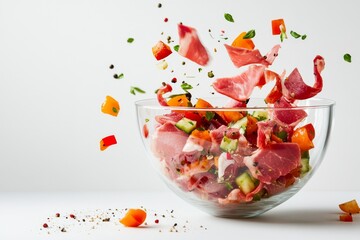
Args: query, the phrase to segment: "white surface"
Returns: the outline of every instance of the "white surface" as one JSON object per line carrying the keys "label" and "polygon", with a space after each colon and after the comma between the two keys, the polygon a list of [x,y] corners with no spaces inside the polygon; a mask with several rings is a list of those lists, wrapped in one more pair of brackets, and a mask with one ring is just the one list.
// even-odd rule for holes
{"label": "white surface", "polygon": [[[358,239],[360,232],[360,216],[354,214],[354,222],[350,223],[341,222],[338,220],[340,212],[338,204],[345,201],[360,197],[359,192],[324,192],[302,191],[280,206],[256,218],[240,220],[216,218],[208,215],[196,209],[179,199],[170,192],[116,192],[60,193],[53,194],[48,192],[36,193],[0,193],[0,239],[8,240],[13,239],[104,239],[152,239],[156,240],[165,239],[225,239],[241,238],[274,239],[329,239]],[[117,221],[125,214],[124,208],[140,208],[141,206],[148,210],[147,225],[140,228],[126,228]],[[110,222],[103,222],[97,219],[92,223],[88,220],[99,215],[102,219],[115,210],[115,217],[110,216]],[[73,219],[64,219],[71,213],[75,214],[80,222]],[[49,229],[44,230],[41,225],[47,221]],[[67,233],[60,232],[58,227],[66,227]],[[61,213],[61,218],[54,217],[55,213]],[[159,224],[154,223],[155,219],[159,219]],[[86,218],[86,223],[82,222],[82,218]],[[159,216],[154,216],[155,212]],[[176,222],[176,227],[172,228]]]}
{"label": "white surface", "polygon": [[[194,95],[203,97],[210,94],[210,80],[205,76],[207,71],[197,79],[183,78],[183,72],[191,73],[197,70],[197,66],[188,62],[185,66],[181,66],[182,59],[175,54],[170,57],[171,66],[165,72],[158,70],[150,48],[160,39],[165,40],[169,34],[177,41],[176,24],[181,21],[198,29],[201,38],[209,49],[216,47],[218,51],[211,67],[216,75],[231,74],[235,72],[220,43],[208,36],[209,27],[216,38],[223,29],[232,40],[241,30],[257,29],[256,44],[264,52],[280,40],[277,36],[270,36],[270,20],[284,17],[288,28],[309,35],[305,41],[290,39],[284,43],[273,69],[280,71],[298,66],[306,79],[312,84],[311,60],[315,55],[322,54],[326,60],[326,68],[324,72],[324,90],[319,96],[336,100],[336,120],[331,142],[323,164],[314,178],[309,184],[309,189],[346,190],[360,190],[358,151],[358,138],[360,131],[357,122],[360,117],[358,104],[359,56],[360,28],[356,27],[360,20],[357,0],[301,1],[269,0],[249,1],[195,1],[191,0],[171,1],[67,0],[0,0],[0,190],[28,191],[77,190],[96,190],[147,189],[158,190],[164,188],[147,161],[138,135],[133,104],[135,100],[154,96],[153,91],[164,81],[168,81],[174,76],[193,83],[201,82],[201,87],[194,90]],[[117,98],[122,106],[118,119],[100,113],[100,106],[108,94]],[[101,153],[98,145],[101,138],[115,133],[119,144]],[[148,91],[146,95],[134,96],[129,94],[129,88],[132,84]],[[353,57],[353,64],[345,63],[341,57],[348,51]],[[223,17],[224,12],[231,12],[236,23],[226,22]],[[124,72],[125,78],[121,80],[112,79],[112,74]],[[131,44],[126,43],[127,37],[135,37],[135,42]],[[114,71],[108,68],[110,64],[116,65]],[[163,8],[157,8],[158,1],[163,3]],[[168,23],[162,22],[165,17],[170,18]],[[175,69],[175,74],[170,73],[170,69]]]}

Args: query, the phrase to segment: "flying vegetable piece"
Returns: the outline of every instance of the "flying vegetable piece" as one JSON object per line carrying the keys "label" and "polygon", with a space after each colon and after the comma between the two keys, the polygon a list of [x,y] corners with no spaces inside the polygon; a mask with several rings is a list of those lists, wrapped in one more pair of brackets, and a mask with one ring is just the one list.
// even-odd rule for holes
{"label": "flying vegetable piece", "polygon": [[360,213],[360,209],[358,205],[356,200],[355,199],[353,200],[339,204],[339,208],[346,213],[351,214],[353,214]]}
{"label": "flying vegetable piece", "polygon": [[351,214],[342,214],[340,215],[339,216],[339,220],[343,222],[353,222],[353,218]]}
{"label": "flying vegetable piece", "polygon": [[137,227],[141,225],[145,220],[147,215],[145,211],[141,209],[129,209],[123,218],[119,220],[124,226],[129,227]]}
{"label": "flying vegetable piece", "polygon": [[231,46],[239,48],[245,48],[251,50],[253,50],[255,46],[253,42],[250,38],[248,39],[244,39],[244,37],[246,34],[246,32],[241,32],[236,39],[232,42]]}
{"label": "flying vegetable piece", "polygon": [[101,111],[106,114],[108,114],[117,117],[118,114],[120,110],[120,106],[117,100],[110,96],[106,96],[106,100],[103,103],[101,107]]}
{"label": "flying vegetable piece", "polygon": [[156,45],[152,47],[152,52],[154,56],[157,60],[160,60],[165,58],[171,54],[172,52],[171,48],[168,45],[161,41],[159,41]]}
{"label": "flying vegetable piece", "polygon": [[114,135],[110,135],[108,136],[103,138],[100,142],[100,150],[103,151],[109,147],[109,146],[117,144],[117,141]]}
{"label": "flying vegetable piece", "polygon": [[283,32],[286,32],[286,27],[283,19],[274,19],[276,20],[272,20],[272,34],[275,35],[279,35]]}

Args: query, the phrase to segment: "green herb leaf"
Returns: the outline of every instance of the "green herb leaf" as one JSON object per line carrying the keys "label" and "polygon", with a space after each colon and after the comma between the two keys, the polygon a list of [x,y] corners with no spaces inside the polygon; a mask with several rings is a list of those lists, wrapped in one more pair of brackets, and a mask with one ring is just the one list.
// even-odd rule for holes
{"label": "green herb leaf", "polygon": [[224,16],[225,19],[230,22],[234,22],[234,20],[231,14],[227,13],[225,13]]}
{"label": "green herb leaf", "polygon": [[134,42],[134,38],[129,38],[128,37],[127,42],[130,43]]}
{"label": "green herb leaf", "polygon": [[202,68],[198,68],[198,72],[201,72],[202,70]]}
{"label": "green herb leaf", "polygon": [[191,85],[185,82],[184,81],[181,85],[181,87],[185,92],[189,92],[186,90],[189,90],[193,88]]}
{"label": "green herb leaf", "polygon": [[307,36],[305,33],[304,35],[302,35],[301,39],[304,40],[308,37]]}
{"label": "green herb leaf", "polygon": [[288,136],[287,132],[285,131],[281,131],[279,132],[275,135],[284,141],[286,141]]}
{"label": "green herb leaf", "polygon": [[281,42],[283,42],[286,37],[287,39],[286,33],[285,32],[281,32],[280,37]]}
{"label": "green herb leaf", "polygon": [[346,53],[346,55],[345,53],[343,57],[345,61],[351,63],[352,59],[351,60],[351,55],[348,53]]}
{"label": "green herb leaf", "polygon": [[179,45],[176,45],[172,48],[177,52],[178,52],[179,48]]}
{"label": "green herb leaf", "polygon": [[298,38],[302,36],[296,32],[292,31],[290,31],[290,35],[297,39]]}
{"label": "green herb leaf", "polygon": [[207,111],[205,115],[205,118],[209,121],[213,119],[215,115],[215,113],[210,111]]}
{"label": "green herb leaf", "polygon": [[255,37],[256,33],[254,29],[253,29],[249,31],[244,35],[246,36],[243,36],[243,39],[250,39]]}
{"label": "green herb leaf", "polygon": [[114,113],[118,113],[118,109],[114,107],[113,106],[112,110]]}
{"label": "green herb leaf", "polygon": [[150,121],[147,117],[145,120],[146,123]]}
{"label": "green herb leaf", "polygon": [[147,93],[145,91],[137,87],[131,86],[130,89],[130,93],[134,95],[136,95],[136,92],[144,94],[145,93]]}

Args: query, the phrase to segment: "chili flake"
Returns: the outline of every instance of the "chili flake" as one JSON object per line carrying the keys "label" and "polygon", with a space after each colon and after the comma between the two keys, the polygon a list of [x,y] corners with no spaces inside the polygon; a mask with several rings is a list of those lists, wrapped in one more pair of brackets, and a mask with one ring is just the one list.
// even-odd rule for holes
{"label": "chili flake", "polygon": [[164,18],[164,22],[168,22],[168,18]]}
{"label": "chili flake", "polygon": [[172,78],[171,82],[174,83],[178,82],[177,81],[177,78],[173,77],[175,78]]}

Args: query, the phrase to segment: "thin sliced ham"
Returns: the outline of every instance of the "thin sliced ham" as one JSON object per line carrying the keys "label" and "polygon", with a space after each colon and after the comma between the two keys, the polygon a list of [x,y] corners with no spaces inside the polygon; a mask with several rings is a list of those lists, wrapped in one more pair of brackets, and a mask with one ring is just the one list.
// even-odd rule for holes
{"label": "thin sliced ham", "polygon": [[[296,106],[290,103],[283,97],[282,97],[278,100],[280,101],[275,102],[274,107],[277,110],[274,110],[274,117],[275,121],[276,121],[282,125],[289,126],[295,126],[305,118],[307,117],[307,113],[304,110],[300,109],[296,109]],[[287,108],[282,110],[281,108]]]}
{"label": "thin sliced ham", "polygon": [[220,78],[214,81],[213,86],[216,91],[231,98],[241,102],[245,101],[250,98],[250,96],[253,90],[258,84],[260,80],[264,77],[264,73],[265,67],[261,65],[250,65],[248,70],[237,76],[226,78]]}
{"label": "thin sliced ham", "polygon": [[175,125],[175,123],[176,123],[181,120],[184,116],[184,114],[176,112],[172,112],[172,113],[161,115],[159,115],[155,116],[155,120],[159,123],[161,124],[165,124],[165,123],[169,122]]}
{"label": "thin sliced ham", "polygon": [[178,53],[182,56],[202,66],[206,66],[209,61],[209,57],[208,53],[206,49],[201,42],[197,34],[196,28],[195,30],[194,28],[180,24],[178,25],[179,43],[179,48]]}
{"label": "thin sliced ham", "polygon": [[322,90],[323,84],[323,80],[321,76],[321,73],[325,66],[324,58],[318,55],[313,59],[314,67],[315,84],[312,87],[306,84],[303,80],[297,68],[295,68],[285,80],[283,84],[283,93],[286,98],[291,99],[297,99],[301,100],[310,98],[316,95]]}
{"label": "thin sliced ham", "polygon": [[167,84],[164,85],[164,86],[158,89],[157,94],[157,99],[160,105],[164,106],[168,106],[168,105],[165,98],[164,99],[163,94],[168,93],[166,92],[171,92],[172,90],[172,89],[171,85]]}
{"label": "thin sliced ham", "polygon": [[272,64],[275,59],[278,55],[278,50],[280,49],[280,45],[275,45],[271,50],[265,57],[261,55],[260,51],[258,49],[252,50],[230,46],[231,45],[224,44],[230,58],[234,65],[238,68],[251,64],[261,64],[267,67]]}
{"label": "thin sliced ham", "polygon": [[244,158],[244,163],[249,169],[253,177],[257,179],[266,184],[270,184],[281,176],[285,176],[295,169],[300,166],[301,152],[298,144],[292,143],[277,143],[275,144],[271,144],[266,147],[257,151],[251,156]]}

